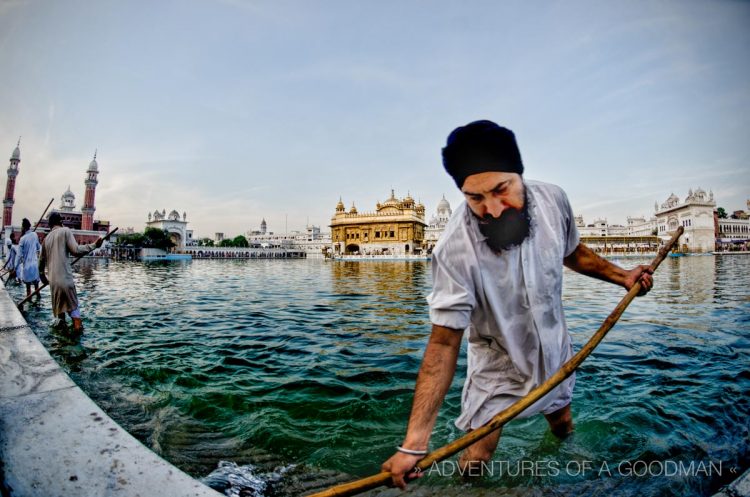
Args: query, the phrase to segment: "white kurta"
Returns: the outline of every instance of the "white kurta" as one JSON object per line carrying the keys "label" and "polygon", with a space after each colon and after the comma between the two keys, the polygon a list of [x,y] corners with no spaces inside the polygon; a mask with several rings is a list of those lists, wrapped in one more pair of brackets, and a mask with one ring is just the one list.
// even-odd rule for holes
{"label": "white kurta", "polygon": [[19,247],[20,257],[23,267],[20,277],[24,283],[34,283],[39,281],[38,260],[38,254],[41,249],[41,245],[36,233],[32,231],[28,231],[19,241]]}
{"label": "white kurta", "polygon": [[15,264],[14,269],[16,273],[16,278],[20,278],[21,274],[22,266],[22,259],[20,256],[20,251],[18,243],[17,245],[14,245],[15,255]]}
{"label": "white kurta", "polygon": [[4,265],[2,269],[15,270],[16,266],[17,254],[17,249],[16,245],[13,245],[8,241],[6,253],[6,260]]}
{"label": "white kurta", "polygon": [[[556,186],[534,181],[525,181],[531,221],[530,236],[519,246],[497,253],[490,249],[479,229],[477,221],[464,201],[451,218],[434,251],[432,260],[433,292],[428,296],[431,323],[468,332],[467,376],[462,397],[462,413],[456,421],[458,427],[465,430],[478,428],[551,376],[572,356],[572,346],[563,313],[562,300],[563,258],[573,252],[580,241],[571,207],[563,190]],[[523,412],[520,417],[528,417],[539,412],[550,413],[570,403],[575,378],[574,374],[546,396]]]}
{"label": "white kurta", "polygon": [[54,227],[45,237],[39,262],[39,269],[44,272],[47,267],[47,276],[49,281],[52,299],[53,312],[55,316],[65,313],[69,313],[78,308],[77,294],[70,261],[68,259],[68,255],[83,255],[93,251],[96,247],[95,243],[84,245],[78,245],[70,229],[65,227]]}
{"label": "white kurta", "polygon": [[8,249],[6,261],[3,267],[5,269],[11,270],[15,272],[15,277],[18,278],[20,277],[21,265],[21,259],[19,255],[19,246],[16,244],[11,244]]}

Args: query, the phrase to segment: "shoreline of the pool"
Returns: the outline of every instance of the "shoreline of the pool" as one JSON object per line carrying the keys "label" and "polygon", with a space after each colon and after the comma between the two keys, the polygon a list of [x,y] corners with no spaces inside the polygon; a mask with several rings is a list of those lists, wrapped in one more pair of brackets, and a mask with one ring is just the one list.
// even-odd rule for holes
{"label": "shoreline of the pool", "polygon": [[30,328],[5,289],[0,292],[0,462],[0,494],[13,497],[92,496],[117,495],[122,497],[156,495],[163,497],[176,496],[218,497],[222,495],[175,467],[147,448],[114,421],[75,384],[50,355]]}

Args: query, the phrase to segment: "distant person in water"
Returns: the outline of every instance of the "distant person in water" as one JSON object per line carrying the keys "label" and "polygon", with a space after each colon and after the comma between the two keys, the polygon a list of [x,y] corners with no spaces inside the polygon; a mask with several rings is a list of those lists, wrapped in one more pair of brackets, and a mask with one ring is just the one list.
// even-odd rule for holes
{"label": "distant person in water", "polygon": [[39,254],[41,247],[37,234],[31,230],[31,225],[29,219],[25,218],[22,221],[22,235],[19,244],[19,255],[22,265],[20,279],[25,283],[27,296],[31,295],[31,290],[32,284],[38,292],[40,280],[38,266]]}
{"label": "distant person in water", "polygon": [[[468,432],[487,424],[494,416],[527,395],[561,368],[574,354],[563,314],[562,295],[563,265],[580,273],[631,289],[639,281],[642,295],[652,287],[651,269],[643,265],[627,271],[603,259],[580,242],[572,209],[561,187],[523,178],[524,168],[514,133],[490,121],[476,121],[453,130],[442,153],[443,165],[466,199],[454,212],[432,254],[433,289],[428,299],[432,329],[416,382],[413,404],[404,441],[381,469],[392,473],[392,484],[404,488],[406,475],[419,476],[412,468],[428,453],[428,444],[439,409],[452,382],[464,332],[468,334],[466,380],[461,401],[461,414],[454,424]],[[542,412],[556,437],[564,437],[574,429],[570,406],[575,378],[574,374],[522,413],[521,418]],[[500,429],[468,446],[458,461],[463,471],[480,475],[483,463],[489,462],[499,442]]]}
{"label": "distant person in water", "polygon": [[[53,313],[61,321],[57,324],[64,324],[66,313],[70,315],[73,323],[73,330],[76,335],[80,335],[83,331],[82,321],[71,265],[67,255],[84,255],[94,250],[102,245],[103,239],[98,239],[94,244],[78,245],[70,229],[62,226],[61,216],[57,212],[53,212],[49,218],[50,231],[44,241],[39,262],[39,275],[43,284],[49,284],[51,290]],[[49,277],[44,273],[48,267]]]}
{"label": "distant person in water", "polygon": [[2,268],[8,270],[8,276],[7,282],[18,279],[17,270],[19,263],[18,247],[16,244],[16,238],[14,233],[10,233],[9,239],[7,241],[7,251],[6,262]]}

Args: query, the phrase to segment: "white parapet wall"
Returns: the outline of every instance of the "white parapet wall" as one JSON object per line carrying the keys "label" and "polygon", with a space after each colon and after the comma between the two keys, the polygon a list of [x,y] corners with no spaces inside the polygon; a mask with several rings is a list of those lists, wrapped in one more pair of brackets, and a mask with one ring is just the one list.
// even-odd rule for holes
{"label": "white parapet wall", "polygon": [[0,288],[0,494],[22,497],[100,497],[105,496],[218,497],[222,495],[199,482],[156,455],[118,425],[77,386],[52,358],[29,327],[6,291]]}

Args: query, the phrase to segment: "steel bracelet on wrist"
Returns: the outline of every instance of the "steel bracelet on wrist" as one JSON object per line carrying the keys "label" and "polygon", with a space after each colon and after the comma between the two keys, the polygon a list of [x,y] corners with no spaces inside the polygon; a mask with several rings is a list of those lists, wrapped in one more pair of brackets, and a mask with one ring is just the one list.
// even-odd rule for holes
{"label": "steel bracelet on wrist", "polygon": [[400,446],[397,446],[396,449],[398,451],[406,454],[418,456],[423,456],[428,454],[428,450],[415,450],[404,448]]}

